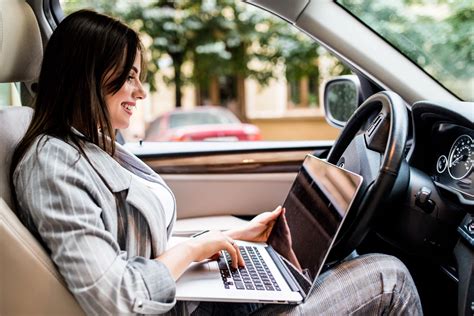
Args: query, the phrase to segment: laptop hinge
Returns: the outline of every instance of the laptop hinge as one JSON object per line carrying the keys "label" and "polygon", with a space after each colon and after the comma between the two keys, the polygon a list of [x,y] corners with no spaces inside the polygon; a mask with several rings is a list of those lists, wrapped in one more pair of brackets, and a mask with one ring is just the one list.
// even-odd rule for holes
{"label": "laptop hinge", "polygon": [[[286,281],[292,291],[298,292],[302,295],[303,299],[305,298],[307,293],[295,278],[287,266],[283,259],[271,246],[266,246],[265,248],[277,267]],[[311,285],[308,281],[308,290],[310,289]]]}

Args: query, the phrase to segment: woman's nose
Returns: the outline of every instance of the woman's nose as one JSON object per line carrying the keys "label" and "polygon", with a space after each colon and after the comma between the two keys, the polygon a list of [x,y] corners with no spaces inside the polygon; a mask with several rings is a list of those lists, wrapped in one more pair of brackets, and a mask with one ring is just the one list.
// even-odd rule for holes
{"label": "woman's nose", "polygon": [[147,94],[141,82],[139,80],[136,88],[134,92],[134,97],[138,99],[145,99],[147,95]]}

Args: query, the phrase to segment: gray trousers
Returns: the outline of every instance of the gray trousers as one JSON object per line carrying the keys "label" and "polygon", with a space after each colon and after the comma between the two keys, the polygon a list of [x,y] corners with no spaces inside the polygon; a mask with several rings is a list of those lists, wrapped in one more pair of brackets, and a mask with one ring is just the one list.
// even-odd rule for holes
{"label": "gray trousers", "polygon": [[199,304],[198,308],[191,314],[192,316],[211,315],[254,315],[258,316],[273,315],[422,315],[422,309],[417,290],[412,278],[404,264],[395,257],[381,254],[371,254],[360,256],[342,263],[327,271],[318,278],[315,286],[304,303],[297,305],[213,303],[204,302]]}

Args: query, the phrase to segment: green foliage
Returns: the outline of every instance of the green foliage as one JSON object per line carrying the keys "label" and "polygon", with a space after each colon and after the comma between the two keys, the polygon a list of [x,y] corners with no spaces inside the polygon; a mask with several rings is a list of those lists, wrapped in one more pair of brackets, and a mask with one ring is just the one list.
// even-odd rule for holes
{"label": "green foliage", "polygon": [[[271,78],[276,78],[275,67],[280,61],[286,64],[287,74],[292,78],[300,78],[305,75],[317,75],[317,65],[314,59],[318,57],[316,46],[307,39],[303,40],[296,33],[289,30],[289,26],[284,22],[268,16],[249,8],[249,6],[233,0],[222,0],[213,2],[185,0],[177,1],[157,1],[153,3],[145,10],[137,10],[135,15],[131,13],[128,18],[143,21],[141,31],[149,35],[153,40],[151,48],[155,62],[160,57],[166,54],[172,58],[173,64],[191,61],[195,70],[187,76],[182,74],[183,83],[192,82],[197,82],[206,87],[211,77],[228,76],[237,76],[254,78],[262,85],[267,84]],[[253,60],[259,60],[258,67],[250,65]],[[300,60],[306,60],[316,67],[310,67]],[[173,82],[176,78],[167,78],[169,82]]]}
{"label": "green foliage", "polygon": [[406,0],[402,1],[340,0],[341,4],[390,42],[408,57],[452,91],[465,100],[474,100],[473,76],[474,72],[474,2],[470,0],[459,0],[455,1],[441,0]]}
{"label": "green foliage", "polygon": [[[306,36],[285,22],[249,5],[233,0],[217,0],[213,1],[197,0],[137,0],[133,1],[123,0],[66,0],[64,4],[68,13],[84,7],[89,7],[103,13],[118,17],[138,31],[142,33],[149,55],[148,74],[147,79],[152,91],[156,90],[156,74],[161,75],[165,83],[175,85],[177,102],[179,107],[182,86],[188,83],[198,83],[202,87],[208,87],[211,77],[234,76],[256,79],[262,86],[268,84],[271,79],[279,77],[277,65],[284,64],[287,80],[295,82],[306,76],[319,79],[318,52],[318,45]],[[175,71],[171,76],[165,75],[161,68],[168,68],[171,64]],[[349,73],[348,68],[339,64],[336,73]],[[192,66],[192,71],[183,71],[183,67],[188,61]],[[163,63],[168,58],[170,64]]]}

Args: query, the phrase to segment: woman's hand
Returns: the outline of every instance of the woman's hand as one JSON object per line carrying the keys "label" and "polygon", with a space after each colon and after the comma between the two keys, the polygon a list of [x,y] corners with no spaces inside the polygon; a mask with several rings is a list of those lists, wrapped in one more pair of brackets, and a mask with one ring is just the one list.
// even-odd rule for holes
{"label": "woman's hand", "polygon": [[232,263],[232,267],[236,269],[240,266],[244,266],[244,261],[237,246],[234,241],[230,236],[226,235],[219,231],[211,231],[195,238],[191,238],[183,242],[177,244],[163,253],[155,259],[166,265],[174,279],[177,280],[193,261],[201,261],[209,258],[213,259],[217,256],[221,250],[227,250],[231,257]]}
{"label": "woman's hand", "polygon": [[276,221],[282,212],[283,208],[279,205],[276,209],[271,212],[265,212],[260,214],[254,218],[245,226],[239,229],[233,230],[226,232],[227,235],[233,238],[241,240],[256,242],[266,242],[271,232]]}
{"label": "woman's hand", "polygon": [[244,266],[244,261],[241,255],[238,247],[234,241],[231,237],[219,231],[210,231],[210,232],[200,235],[197,237],[189,239],[187,242],[191,247],[194,254],[194,261],[201,261],[209,258],[213,259],[217,256],[218,257],[220,250],[226,250],[229,254],[231,258],[233,268],[238,268],[238,266]]}

